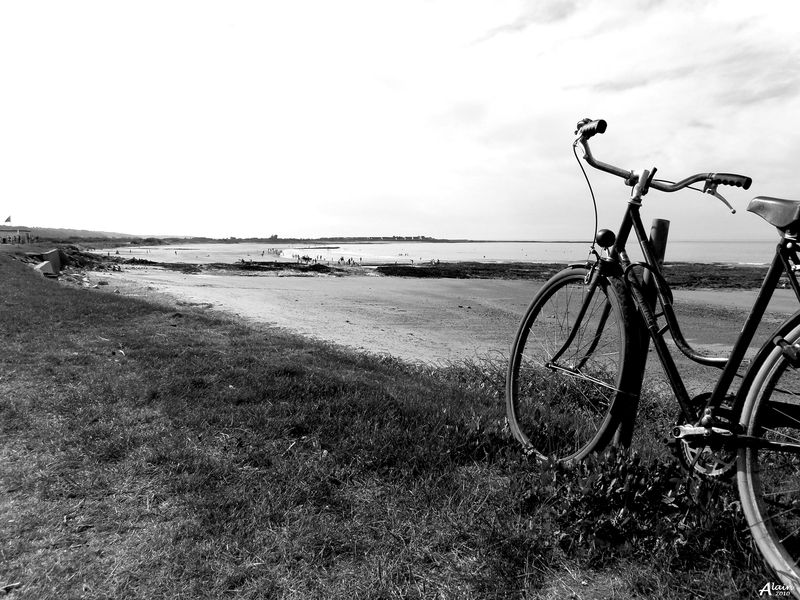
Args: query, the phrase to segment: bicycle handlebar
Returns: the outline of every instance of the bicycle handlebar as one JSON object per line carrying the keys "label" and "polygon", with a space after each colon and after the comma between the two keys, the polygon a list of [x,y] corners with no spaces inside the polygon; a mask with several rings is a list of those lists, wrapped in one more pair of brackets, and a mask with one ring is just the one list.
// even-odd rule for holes
{"label": "bicycle handlebar", "polygon": [[583,139],[587,140],[591,137],[598,133],[601,134],[605,132],[607,127],[607,122],[602,119],[596,120],[584,119],[577,124],[578,129],[575,133],[580,135]]}
{"label": "bicycle handlebar", "polygon": [[[602,119],[597,120],[585,119],[577,123],[577,129],[575,133],[579,136],[575,143],[581,145],[584,150],[584,160],[593,167],[625,179],[626,184],[632,186],[638,182],[638,175],[632,171],[628,171],[621,168],[596,160],[592,154],[587,141],[595,135],[605,133],[608,123]],[[661,181],[651,181],[648,187],[667,192],[677,191],[697,182],[704,181],[710,186],[725,185],[740,187],[747,190],[752,183],[752,179],[746,176],[727,173],[698,173],[675,183],[669,183]]]}

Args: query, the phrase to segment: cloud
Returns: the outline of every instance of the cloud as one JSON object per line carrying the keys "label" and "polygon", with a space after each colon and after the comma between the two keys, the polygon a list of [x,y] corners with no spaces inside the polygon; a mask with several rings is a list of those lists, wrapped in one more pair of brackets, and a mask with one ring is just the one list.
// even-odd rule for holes
{"label": "cloud", "polygon": [[484,122],[487,116],[487,106],[483,102],[459,101],[452,105],[448,110],[433,117],[432,121],[439,126],[459,128],[479,125]]}
{"label": "cloud", "polygon": [[725,106],[746,106],[769,101],[797,97],[800,90],[800,73],[797,72],[796,65],[800,56],[784,47],[754,49],[745,47],[738,52],[723,58],[708,67],[709,72],[717,78],[720,85],[716,86],[715,100]]}
{"label": "cloud", "polygon": [[687,123],[687,126],[697,129],[708,130],[714,129],[715,125],[712,123],[701,120],[695,119]]}
{"label": "cloud", "polygon": [[616,78],[604,81],[582,85],[570,86],[575,89],[585,88],[594,92],[622,92],[647,86],[653,84],[679,79],[690,76],[697,71],[698,67],[695,65],[688,65],[679,67],[650,72],[645,76],[633,77],[626,73]]}
{"label": "cloud", "polygon": [[594,0],[527,0],[519,15],[508,23],[494,27],[475,42],[480,43],[498,35],[521,33],[533,26],[543,26],[558,25],[574,16],[593,15],[591,23],[586,24],[581,35],[583,39],[621,28],[632,27],[644,16],[652,14],[657,10],[668,6],[665,0],[625,0],[621,2],[611,3]]}
{"label": "cloud", "polygon": [[[626,62],[624,70],[612,69],[589,71],[584,81],[564,83],[563,89],[613,95],[637,90],[652,91],[658,86],[659,93],[666,93],[677,99],[683,97],[701,98],[720,107],[743,107],[769,101],[795,98],[800,92],[800,72],[795,68],[800,58],[800,51],[777,42],[763,41],[756,31],[733,44],[723,39],[709,39],[702,45],[695,46],[692,53],[680,53],[676,50],[681,47],[681,40],[668,44],[655,39],[653,52],[641,55],[636,63]],[[672,66],[662,68],[661,63],[670,64],[662,58],[659,62],[659,48],[671,59]],[[687,33],[684,46],[695,40]],[[748,27],[737,24],[738,29],[742,32]]]}
{"label": "cloud", "polygon": [[534,0],[533,2],[529,2],[521,14],[512,22],[493,28],[475,42],[482,42],[498,35],[522,32],[534,25],[548,25],[564,21],[576,12],[579,6],[578,0]]}
{"label": "cloud", "polygon": [[[665,174],[686,170],[741,170],[770,185],[765,194],[789,196],[794,180],[790,159],[798,144],[787,127],[800,93],[800,45],[788,0],[760,3],[744,0],[618,0],[514,0],[499,3],[419,0],[387,6],[360,0],[337,3],[246,3],[220,9],[183,0],[168,5],[150,2],[134,10],[64,10],[48,21],[22,3],[0,9],[0,48],[21,58],[7,68],[7,85],[21,92],[5,99],[13,118],[0,141],[0,159],[10,167],[1,185],[5,196],[31,208],[31,223],[41,214],[81,228],[88,214],[113,219],[98,229],[148,231],[147,221],[136,226],[122,208],[117,215],[107,209],[111,197],[119,207],[145,202],[161,216],[166,205],[176,208],[160,229],[190,233],[214,226],[226,234],[245,235],[235,228],[267,223],[287,234],[300,227],[317,227],[320,233],[368,232],[384,221],[401,229],[425,216],[437,224],[426,234],[443,235],[446,223],[455,236],[517,236],[532,223],[543,232],[565,220],[548,212],[552,200],[585,192],[570,150],[574,122],[584,115],[607,118],[614,128],[598,148],[598,155],[616,163],[658,164]],[[252,214],[255,205],[266,207],[259,217],[217,224],[190,207],[224,202],[231,214]],[[618,199],[620,180],[608,178],[609,198]],[[81,214],[56,212],[81,202]],[[470,215],[453,226],[452,213]],[[608,204],[615,220],[619,207]],[[298,221],[296,205],[306,208]]]}
{"label": "cloud", "polygon": [[737,106],[744,106],[763,103],[775,100],[788,99],[797,97],[800,90],[800,80],[795,78],[782,81],[769,82],[763,85],[750,88],[743,89],[739,87],[726,93],[721,93],[717,94],[717,100],[722,104]]}

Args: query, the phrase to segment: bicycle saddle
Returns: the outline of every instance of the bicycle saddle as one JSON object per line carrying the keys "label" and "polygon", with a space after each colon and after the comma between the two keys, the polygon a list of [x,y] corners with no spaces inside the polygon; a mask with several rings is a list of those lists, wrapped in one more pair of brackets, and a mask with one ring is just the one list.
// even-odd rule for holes
{"label": "bicycle saddle", "polygon": [[747,210],[761,217],[769,223],[782,231],[792,230],[793,231],[800,229],[800,201],[769,197],[762,197],[761,196],[753,199],[748,205]]}

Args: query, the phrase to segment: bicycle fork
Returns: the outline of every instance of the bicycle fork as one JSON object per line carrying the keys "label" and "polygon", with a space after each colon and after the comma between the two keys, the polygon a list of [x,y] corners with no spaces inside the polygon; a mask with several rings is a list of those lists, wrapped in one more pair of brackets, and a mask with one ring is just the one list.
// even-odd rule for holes
{"label": "bicycle fork", "polygon": [[611,308],[609,304],[605,303],[602,310],[596,331],[590,344],[584,355],[575,366],[568,368],[557,364],[558,360],[571,345],[574,341],[576,337],[586,313],[599,284],[599,270],[593,267],[587,277],[589,286],[574,324],[572,326],[568,337],[560,349],[552,356],[550,360],[545,366],[549,368],[555,368],[560,370],[573,371],[577,375],[596,348],[609,315]]}

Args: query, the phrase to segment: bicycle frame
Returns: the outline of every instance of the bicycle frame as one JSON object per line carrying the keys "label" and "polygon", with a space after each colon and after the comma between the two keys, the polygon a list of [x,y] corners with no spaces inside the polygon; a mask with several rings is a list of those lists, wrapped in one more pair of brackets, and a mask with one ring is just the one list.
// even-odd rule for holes
{"label": "bicycle frame", "polygon": [[[800,302],[800,285],[795,277],[793,265],[800,264],[797,254],[797,240],[791,237],[783,236],[776,248],[775,254],[753,305],[742,329],[728,357],[707,357],[694,350],[681,333],[677,317],[672,307],[671,294],[656,257],[655,251],[647,235],[640,216],[641,196],[634,196],[629,203],[615,242],[610,250],[611,260],[619,266],[641,317],[687,423],[697,423],[700,417],[691,401],[671,352],[666,344],[664,333],[669,330],[678,349],[693,362],[722,369],[711,395],[703,408],[704,413],[708,415],[708,409],[718,409],[725,399],[763,316],[781,277],[785,273],[796,296]],[[639,265],[651,273],[656,295],[652,306],[647,300],[644,286],[632,268]],[[632,263],[624,250],[632,229],[635,234],[644,257],[644,263]],[[733,414],[738,414],[743,398],[737,393]],[[665,327],[659,327],[657,318],[663,315],[666,321]],[[655,314],[654,307],[660,304],[662,311],[659,315]]]}

